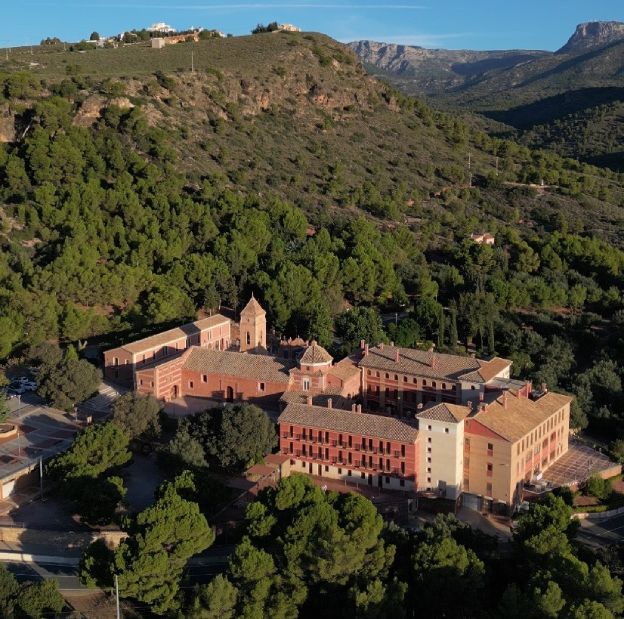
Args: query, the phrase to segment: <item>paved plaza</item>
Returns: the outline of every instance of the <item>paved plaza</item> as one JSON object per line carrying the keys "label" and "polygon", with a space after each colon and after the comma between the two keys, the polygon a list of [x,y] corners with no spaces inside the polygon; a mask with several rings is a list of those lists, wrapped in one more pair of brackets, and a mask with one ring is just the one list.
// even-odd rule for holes
{"label": "paved plaza", "polygon": [[40,459],[45,462],[60,452],[66,450],[81,427],[66,413],[38,404],[26,404],[11,413],[8,422],[16,425],[19,433],[15,436],[0,440],[0,482],[5,499],[0,502],[0,513],[6,513],[7,508],[14,507],[16,497],[7,497],[14,489],[14,482],[20,477],[38,468]]}

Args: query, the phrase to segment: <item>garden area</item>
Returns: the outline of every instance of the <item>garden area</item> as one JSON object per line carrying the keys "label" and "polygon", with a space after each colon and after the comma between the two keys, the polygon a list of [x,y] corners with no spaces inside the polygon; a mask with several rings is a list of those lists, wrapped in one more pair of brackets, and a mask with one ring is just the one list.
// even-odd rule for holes
{"label": "garden area", "polygon": [[621,474],[614,477],[606,479],[602,479],[599,475],[592,475],[576,492],[568,488],[561,488],[558,493],[563,498],[566,503],[572,507],[575,513],[598,513],[624,507],[624,482]]}

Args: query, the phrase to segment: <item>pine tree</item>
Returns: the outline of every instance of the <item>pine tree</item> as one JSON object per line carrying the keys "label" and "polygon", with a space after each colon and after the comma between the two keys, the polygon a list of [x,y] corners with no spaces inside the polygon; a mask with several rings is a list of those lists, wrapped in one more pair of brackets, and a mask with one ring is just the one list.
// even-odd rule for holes
{"label": "pine tree", "polygon": [[444,347],[446,324],[446,319],[443,306],[442,308],[441,306],[439,315],[438,332],[438,342],[437,340],[438,349],[442,349]]}
{"label": "pine tree", "polygon": [[457,344],[459,336],[458,337],[457,316],[457,310],[454,304],[451,308],[451,317],[449,339],[449,345],[452,352],[456,352]]}

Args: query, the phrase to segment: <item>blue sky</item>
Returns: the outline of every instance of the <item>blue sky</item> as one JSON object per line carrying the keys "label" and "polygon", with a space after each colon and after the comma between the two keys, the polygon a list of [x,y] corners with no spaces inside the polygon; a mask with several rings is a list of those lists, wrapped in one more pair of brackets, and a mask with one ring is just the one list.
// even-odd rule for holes
{"label": "blue sky", "polygon": [[145,27],[156,21],[164,21],[179,29],[194,26],[216,28],[235,35],[248,33],[255,24],[274,20],[296,24],[306,30],[324,32],[342,41],[349,41],[363,38],[431,47],[478,49],[500,49],[523,48],[555,50],[562,45],[580,22],[598,20],[624,20],[624,0],[320,0],[263,1],[251,0],[0,0],[3,5],[0,22],[0,47],[35,43],[47,36],[57,36],[69,41],[86,38],[94,29],[103,34],[113,34],[128,29]]}

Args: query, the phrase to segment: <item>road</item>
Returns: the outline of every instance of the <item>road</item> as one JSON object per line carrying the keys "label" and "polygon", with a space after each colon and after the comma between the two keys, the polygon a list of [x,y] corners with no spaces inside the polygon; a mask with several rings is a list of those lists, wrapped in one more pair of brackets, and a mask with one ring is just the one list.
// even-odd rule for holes
{"label": "road", "polygon": [[624,514],[620,514],[611,518],[603,520],[582,520],[580,529],[577,534],[577,539],[585,544],[596,547],[609,545],[624,542]]}
{"label": "road", "polygon": [[[60,592],[67,592],[91,594],[93,592],[81,584],[78,576],[79,566],[79,557],[29,556],[22,557],[18,552],[0,552],[0,561],[21,581],[52,579],[58,581]],[[225,570],[229,557],[236,547],[232,545],[220,545],[211,548],[201,555],[194,557],[189,561],[188,574],[191,581],[195,583],[206,583],[215,575]]]}

